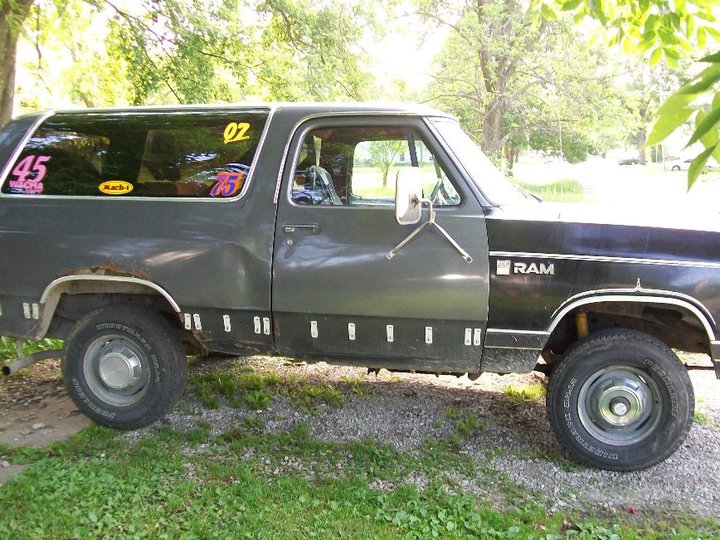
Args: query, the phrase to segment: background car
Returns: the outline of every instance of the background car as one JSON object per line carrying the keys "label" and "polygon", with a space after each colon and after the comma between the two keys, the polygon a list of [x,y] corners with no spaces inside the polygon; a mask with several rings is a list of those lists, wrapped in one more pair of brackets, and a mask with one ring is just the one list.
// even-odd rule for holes
{"label": "background car", "polygon": [[665,162],[665,168],[674,171],[688,170],[693,159],[675,159],[673,160],[669,160]]}
{"label": "background car", "polygon": [[639,164],[639,159],[636,157],[626,157],[618,160],[618,165],[634,165]]}

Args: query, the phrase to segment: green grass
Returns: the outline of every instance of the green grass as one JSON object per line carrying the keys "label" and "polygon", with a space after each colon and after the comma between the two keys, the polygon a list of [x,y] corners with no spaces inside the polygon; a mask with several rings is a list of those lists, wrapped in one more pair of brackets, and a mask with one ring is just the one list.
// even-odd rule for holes
{"label": "green grass", "polygon": [[[165,427],[135,442],[110,429],[92,427],[68,441],[42,450],[3,450],[11,461],[33,465],[0,490],[0,504],[3,509],[0,536],[8,538],[58,537],[65,538],[125,537],[140,538],[417,538],[666,538],[675,531],[681,538],[711,538],[720,532],[717,524],[678,517],[672,524],[653,522],[638,525],[626,519],[605,519],[560,512],[549,516],[546,503],[509,482],[506,478],[460,454],[428,446],[416,454],[401,453],[373,441],[340,444],[314,442],[303,425],[275,434],[254,433],[245,425],[215,438],[209,435],[209,425],[200,422],[193,431],[182,433]],[[487,496],[462,492],[449,477],[476,478]],[[413,474],[428,479],[425,490],[405,480]]]}
{"label": "green grass", "polygon": [[[261,373],[247,371],[247,367],[225,370],[215,370],[205,373],[198,373],[190,376],[188,386],[191,393],[198,397],[204,406],[211,409],[217,409],[224,403],[231,407],[238,408],[247,406],[254,410],[260,410],[269,407],[273,395],[280,394],[288,395],[307,410],[313,410],[322,405],[340,407],[343,403],[342,392],[328,385],[309,383],[301,378],[290,376],[284,378],[274,373]],[[354,382],[350,381],[351,388],[353,386]]]}
{"label": "green grass", "polygon": [[551,183],[543,184],[537,184],[515,180],[513,182],[523,189],[542,198],[544,201],[553,202],[582,202],[586,200],[584,189],[579,181],[571,179],[562,179]]}
{"label": "green grass", "polygon": [[[596,516],[592,509],[547,513],[554,502],[515,483],[492,467],[492,460],[504,450],[488,449],[483,460],[469,457],[462,449],[476,437],[482,437],[483,423],[475,414],[457,406],[448,407],[436,428],[452,425],[451,436],[427,442],[414,452],[401,452],[371,439],[348,444],[315,441],[306,424],[300,424],[286,431],[266,433],[263,414],[249,411],[223,434],[212,436],[209,423],[199,420],[187,432],[162,427],[139,438],[94,425],[67,441],[41,449],[0,447],[0,458],[30,466],[0,490],[3,518],[0,522],[0,538],[87,538],[110,537],[147,538],[458,538],[600,539],[611,538],[714,538],[720,536],[720,522],[703,520],[665,507],[662,520],[618,514]],[[344,395],[332,386],[311,383],[301,377],[270,374],[237,365],[191,376],[193,392],[200,390],[220,404],[238,398],[240,407],[247,407],[247,396],[285,394],[309,409],[322,403],[341,404]],[[511,399],[536,401],[545,392],[541,382],[505,389]],[[343,381],[344,392],[354,394],[360,378]],[[558,465],[557,456],[527,456],[531,459],[543,457]],[[472,481],[472,493],[459,479]],[[565,470],[583,470],[571,462]]]}
{"label": "green grass", "polygon": [[505,385],[504,392],[509,399],[511,403],[520,403],[524,401],[539,402],[544,398],[547,392],[546,386],[538,381],[523,385]]}
{"label": "green grass", "polygon": [[[25,342],[23,349],[24,354],[28,355],[40,351],[61,349],[63,345],[62,340],[48,339],[40,340],[29,340]],[[4,364],[14,360],[17,357],[16,340],[9,337],[0,336],[0,364]]]}
{"label": "green grass", "polygon": [[716,430],[720,431],[720,423],[714,420],[704,413],[700,411],[695,411],[693,420],[696,424]]}

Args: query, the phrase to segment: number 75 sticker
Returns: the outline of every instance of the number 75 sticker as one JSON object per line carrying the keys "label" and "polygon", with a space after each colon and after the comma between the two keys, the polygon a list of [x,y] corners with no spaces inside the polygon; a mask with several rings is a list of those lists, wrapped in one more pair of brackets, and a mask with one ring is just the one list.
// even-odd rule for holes
{"label": "number 75 sticker", "polygon": [[211,197],[232,197],[239,191],[242,186],[244,179],[243,173],[221,172],[216,176],[216,182],[213,186],[210,193]]}

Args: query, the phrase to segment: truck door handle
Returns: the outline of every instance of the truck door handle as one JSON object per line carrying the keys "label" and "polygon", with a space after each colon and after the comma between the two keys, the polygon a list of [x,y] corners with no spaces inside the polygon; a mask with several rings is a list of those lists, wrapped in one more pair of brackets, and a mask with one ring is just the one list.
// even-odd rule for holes
{"label": "truck door handle", "polygon": [[284,224],[283,227],[283,231],[288,234],[300,233],[317,234],[320,230],[320,226],[317,224]]}

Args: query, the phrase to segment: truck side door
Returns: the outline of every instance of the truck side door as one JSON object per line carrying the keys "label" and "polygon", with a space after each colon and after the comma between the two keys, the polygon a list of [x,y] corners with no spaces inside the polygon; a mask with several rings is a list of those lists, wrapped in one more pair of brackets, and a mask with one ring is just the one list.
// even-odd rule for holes
{"label": "truck side door", "polygon": [[[487,318],[488,294],[488,247],[483,211],[422,119],[404,116],[352,117],[312,119],[294,133],[280,185],[274,252],[272,298],[276,346],[280,353],[325,358],[374,367],[457,372],[478,371]],[[390,260],[386,254],[422,224],[399,226],[394,215],[395,174],[404,167],[418,167],[423,175],[424,197],[431,197],[437,212],[437,220],[472,258],[469,264],[445,238],[431,227],[414,239]]]}

